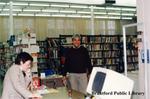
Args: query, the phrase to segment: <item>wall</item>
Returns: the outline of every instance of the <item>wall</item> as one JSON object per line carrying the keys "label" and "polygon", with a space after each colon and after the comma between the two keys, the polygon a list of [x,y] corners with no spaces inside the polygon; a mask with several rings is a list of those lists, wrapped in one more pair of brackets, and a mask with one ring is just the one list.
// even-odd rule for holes
{"label": "wall", "polygon": [[145,52],[150,50],[150,44],[149,40],[150,36],[149,30],[150,32],[150,13],[147,12],[149,12],[148,9],[150,9],[150,0],[137,0],[137,13],[138,31],[142,31],[143,33],[142,43],[140,47],[139,45],[139,55],[140,55],[139,58],[139,86],[140,92],[144,92],[144,96],[140,96],[139,99],[150,99],[150,93],[149,95],[150,91],[150,62],[148,61],[150,56],[150,54],[146,53],[144,53],[144,57],[145,61],[144,63],[140,60],[142,60],[142,57],[140,57],[142,54],[141,55],[142,50],[145,50]]}
{"label": "wall", "polygon": [[[62,18],[50,17],[52,18],[44,17],[14,17],[14,32],[15,36],[17,34],[23,33],[26,28],[30,28],[31,32],[35,32],[37,35],[37,40],[43,40],[47,37],[58,37],[60,33],[61,34],[71,34],[75,33],[86,34],[91,34],[91,21],[90,19],[72,18]],[[95,25],[95,34],[104,34],[108,35],[117,34],[121,34],[122,32],[122,25],[130,23],[133,23],[133,21],[121,20],[109,20],[99,19],[95,19],[94,22],[95,22],[94,27]],[[0,17],[0,41],[5,41],[9,39],[8,35],[9,31],[9,17]],[[129,30],[128,29],[128,34],[133,33],[135,33],[136,29],[134,28]]]}

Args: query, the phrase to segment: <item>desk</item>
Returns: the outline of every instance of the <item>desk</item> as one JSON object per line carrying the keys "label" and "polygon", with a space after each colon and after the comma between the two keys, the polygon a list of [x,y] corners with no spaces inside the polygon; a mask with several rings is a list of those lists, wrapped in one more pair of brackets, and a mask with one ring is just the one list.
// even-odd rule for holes
{"label": "desk", "polygon": [[57,88],[58,92],[51,93],[45,94],[44,94],[42,99],[68,99],[68,96],[67,91],[65,87],[61,87]]}
{"label": "desk", "polygon": [[53,76],[51,77],[52,76],[41,79],[41,85],[45,85],[49,88],[53,88],[64,87],[63,81],[62,78],[64,77],[60,76]]}
{"label": "desk", "polygon": [[[58,76],[54,77],[56,76],[53,77],[49,76],[51,77],[47,77],[43,79],[41,79],[41,85],[45,85],[49,88],[56,88],[58,92],[51,93],[51,92],[47,94],[45,94],[43,95],[43,99],[68,99],[68,93],[65,86],[64,85],[62,81],[63,76],[62,78],[62,76]],[[75,91],[73,91],[72,94],[72,99],[84,99],[84,95],[82,93]]]}
{"label": "desk", "polygon": [[[56,89],[58,91],[56,92],[51,92],[47,94],[41,95],[44,97],[41,99],[69,99],[68,94],[68,93],[65,87],[60,87]],[[74,91],[72,93],[72,99],[84,99],[84,95],[78,92]],[[51,89],[50,88],[50,90],[51,90]]]}

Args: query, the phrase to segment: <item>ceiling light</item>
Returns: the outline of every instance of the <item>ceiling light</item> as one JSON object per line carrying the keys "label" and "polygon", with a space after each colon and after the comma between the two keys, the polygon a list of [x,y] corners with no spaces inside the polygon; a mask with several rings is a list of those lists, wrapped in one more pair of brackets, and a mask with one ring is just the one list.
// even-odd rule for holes
{"label": "ceiling light", "polygon": [[48,14],[37,14],[34,16],[38,16],[49,17],[52,15]]}
{"label": "ceiling light", "polygon": [[134,16],[134,13],[122,13],[123,16]]}
{"label": "ceiling light", "polygon": [[112,16],[107,17],[110,19],[120,19],[120,17],[116,16],[118,17]]}
{"label": "ceiling light", "polygon": [[21,3],[23,2],[19,3],[17,2],[12,4],[14,5],[12,6],[28,6],[30,4],[26,3]]}
{"label": "ceiling light", "polygon": [[36,16],[33,14],[17,14],[17,16]]}
{"label": "ceiling light", "polygon": [[[7,13],[0,13],[0,16],[9,16],[11,14]],[[16,14],[13,14],[13,16],[16,16]]]}
{"label": "ceiling light", "polygon": [[123,17],[120,19],[125,19],[130,20],[133,18],[131,17]]}
{"label": "ceiling light", "polygon": [[94,12],[94,14],[101,14],[99,15],[103,14],[106,14],[106,12]]}
{"label": "ceiling light", "polygon": [[121,10],[121,8],[113,7],[106,7],[107,10]]}
{"label": "ceiling light", "polygon": [[36,6],[47,7],[51,5],[47,4],[40,4],[30,3],[30,6]]}
{"label": "ceiling light", "polygon": [[120,15],[120,13],[109,12],[108,15]]}
{"label": "ceiling light", "polygon": [[77,12],[72,10],[72,11],[67,10],[69,11],[65,10],[67,11],[63,10],[61,10],[60,13],[75,13]]}
{"label": "ceiling light", "polygon": [[54,4],[49,5],[52,7],[69,7],[69,5],[62,5]]}
{"label": "ceiling light", "polygon": [[42,10],[42,12],[59,12],[59,10],[55,10],[45,9],[46,10]]}
{"label": "ceiling light", "polygon": [[109,17],[107,16],[95,16],[95,18],[97,18],[104,19]]}
{"label": "ceiling light", "polygon": [[123,11],[136,11],[136,8],[122,8]]}
{"label": "ceiling light", "polygon": [[0,16],[9,16],[9,14],[7,13],[0,13]]}
{"label": "ceiling light", "polygon": [[83,5],[70,5],[70,8],[89,8],[89,6]]}
{"label": "ceiling light", "polygon": [[0,2],[0,5],[6,5],[7,3]]}
{"label": "ceiling light", "polygon": [[57,17],[66,17],[66,15],[62,14],[58,14],[56,15],[52,15],[50,16]]}
{"label": "ceiling light", "polygon": [[99,10],[103,9],[102,10],[106,8],[104,7],[98,7],[94,6],[93,9],[101,9]]}
{"label": "ceiling light", "polygon": [[67,15],[67,17],[69,17],[78,18],[82,16],[80,15]]}
{"label": "ceiling light", "polygon": [[31,12],[40,12],[42,10],[35,10],[29,9],[25,9],[22,11]]}
{"label": "ceiling light", "polygon": [[82,15],[81,17],[84,18],[91,18],[91,16]]}
{"label": "ceiling light", "polygon": [[91,12],[81,11],[77,11],[77,13],[82,14],[91,14]]}

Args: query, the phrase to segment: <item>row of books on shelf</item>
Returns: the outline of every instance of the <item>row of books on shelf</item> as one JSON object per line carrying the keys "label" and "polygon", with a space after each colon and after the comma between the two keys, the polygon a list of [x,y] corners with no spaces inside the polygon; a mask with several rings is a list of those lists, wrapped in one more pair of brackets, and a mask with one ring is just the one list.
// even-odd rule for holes
{"label": "row of books on shelf", "polygon": [[[81,42],[84,43],[113,43],[111,42],[116,43],[122,42],[123,38],[122,40],[123,36],[121,35],[110,35],[112,36],[108,35],[81,35]],[[71,43],[72,41],[72,36],[70,35],[62,35],[60,36],[61,42],[61,44]],[[131,43],[135,42],[136,38],[136,35],[130,36],[129,34],[126,39],[127,42],[133,42]]]}
{"label": "row of books on shelf", "polygon": [[92,58],[117,58],[122,57],[124,56],[120,56],[120,52],[116,50],[115,52],[115,50],[111,51],[107,50],[108,51],[93,51],[95,52],[91,51],[89,52],[89,56]]}
{"label": "row of books on shelf", "polygon": [[48,46],[51,47],[59,47],[60,45],[60,40],[58,39],[48,39],[47,42],[48,42]]}
{"label": "row of books on shelf", "polygon": [[92,36],[93,35],[85,36],[83,34],[82,38],[82,42],[85,43],[108,43],[112,42],[116,43],[119,42],[118,36],[115,35],[113,36],[100,35]]}

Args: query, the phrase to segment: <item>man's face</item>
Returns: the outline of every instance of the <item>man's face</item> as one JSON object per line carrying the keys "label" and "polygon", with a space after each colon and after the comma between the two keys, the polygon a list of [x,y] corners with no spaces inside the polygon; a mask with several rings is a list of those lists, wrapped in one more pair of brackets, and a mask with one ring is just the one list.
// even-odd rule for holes
{"label": "man's face", "polygon": [[79,47],[81,43],[80,38],[77,37],[72,40],[73,46],[78,48]]}

